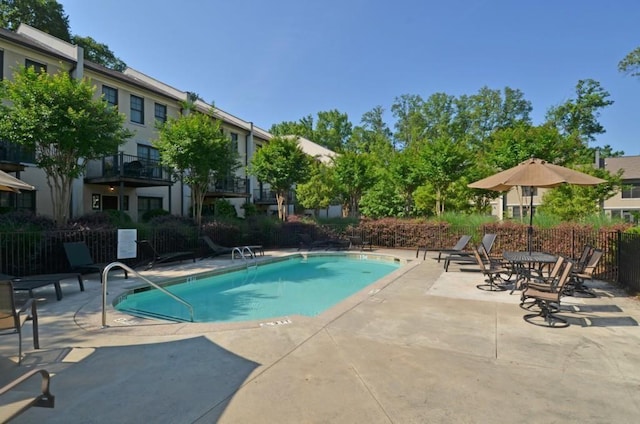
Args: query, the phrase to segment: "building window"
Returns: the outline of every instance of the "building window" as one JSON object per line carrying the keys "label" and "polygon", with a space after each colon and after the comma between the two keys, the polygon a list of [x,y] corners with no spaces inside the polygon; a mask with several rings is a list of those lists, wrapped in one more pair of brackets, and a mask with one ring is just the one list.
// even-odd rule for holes
{"label": "building window", "polygon": [[231,132],[230,135],[231,143],[231,147],[232,151],[237,152],[238,150],[238,134],[236,133]]}
{"label": "building window", "polygon": [[36,208],[36,191],[27,191],[25,190],[20,193],[16,193],[1,191],[0,194],[0,209],[15,210],[27,210],[35,212]]}
{"label": "building window", "polygon": [[155,120],[163,123],[166,122],[167,118],[167,109],[166,105],[155,103]]}
{"label": "building window", "polygon": [[537,191],[537,187],[525,186],[523,186],[522,189],[523,197],[527,197],[536,196],[538,195]]}
{"label": "building window", "polygon": [[38,73],[43,72],[47,72],[47,67],[46,65],[29,59],[25,59],[25,66],[26,68],[33,67],[36,72]]}
{"label": "building window", "polygon": [[102,89],[102,93],[105,101],[110,105],[114,107],[117,107],[118,103],[118,89],[114,88],[104,85],[103,84]]}
{"label": "building window", "polygon": [[629,199],[640,198],[640,184],[638,183],[634,183],[630,184],[625,184],[623,187],[622,194],[622,198],[625,199]]}
{"label": "building window", "polygon": [[150,197],[138,196],[138,217],[141,218],[144,213],[151,210],[163,209],[163,197]]}
{"label": "building window", "polygon": [[[529,206],[525,206],[521,212],[521,210],[520,206],[513,206],[512,209],[512,218],[517,219],[525,217],[529,217],[529,212],[530,208]],[[534,205],[533,210],[534,215],[535,215],[536,207]]]}
{"label": "building window", "polygon": [[144,98],[133,95],[130,95],[130,118],[131,122],[140,124],[144,124]]}
{"label": "building window", "polygon": [[162,178],[162,169],[160,165],[160,157],[159,150],[148,145],[138,144],[137,149],[137,155],[139,160],[144,166],[146,170],[147,175],[154,178]]}
{"label": "building window", "polygon": [[0,50],[0,82],[3,78],[4,68],[4,51],[2,50]]}

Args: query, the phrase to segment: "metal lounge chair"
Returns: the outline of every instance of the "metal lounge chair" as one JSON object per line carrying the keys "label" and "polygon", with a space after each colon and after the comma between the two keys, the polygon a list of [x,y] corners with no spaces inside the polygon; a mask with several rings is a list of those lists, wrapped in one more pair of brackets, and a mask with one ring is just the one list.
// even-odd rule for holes
{"label": "metal lounge chair", "polygon": [[136,240],[136,242],[141,249],[143,254],[147,258],[141,262],[145,264],[145,270],[150,270],[155,264],[186,260],[190,259],[195,263],[196,256],[194,252],[190,251],[183,251],[160,254],[148,240]]}
{"label": "metal lounge chair", "polygon": [[241,249],[247,246],[254,254],[258,253],[262,256],[264,256],[264,250],[262,245],[251,245],[231,247],[223,246],[217,244],[208,236],[201,236],[200,239],[204,242],[206,246],[208,251],[203,254],[201,259],[209,257],[213,257],[226,254],[232,254],[236,247]]}
{"label": "metal lounge chair", "polygon": [[366,241],[361,238],[363,237],[357,236],[350,236],[348,237],[349,241],[349,249],[359,247],[361,251],[365,250],[366,249],[371,251],[372,249],[372,244],[370,241]]}
{"label": "metal lounge chair", "polygon": [[[64,251],[70,266],[71,271],[82,273],[89,273],[96,272],[100,274],[100,279],[102,278],[102,274],[108,263],[95,263],[85,242],[65,242],[63,245]],[[128,278],[128,274],[126,270],[124,270],[125,279]]]}
{"label": "metal lounge chair", "polygon": [[[444,259],[444,266],[445,272],[448,272],[448,269],[451,262],[462,263],[475,263],[474,252],[465,251],[461,249],[460,251],[448,253]],[[492,233],[488,233],[483,236],[481,243],[485,250],[489,256],[495,241],[497,235]]]}
{"label": "metal lounge chair", "polygon": [[0,280],[12,280],[14,291],[28,291],[30,299],[34,297],[33,290],[39,288],[49,285],[53,285],[56,293],[56,297],[58,301],[62,299],[63,296],[60,283],[62,280],[76,278],[79,284],[80,291],[84,291],[84,282],[80,273],[74,273],[40,274],[20,277],[4,274],[0,274]]}
{"label": "metal lounge chair", "polygon": [[18,356],[18,363],[21,364],[22,354],[22,329],[27,320],[32,322],[33,340],[34,349],[39,349],[38,325],[38,321],[36,303],[33,299],[28,299],[19,309],[15,301],[13,285],[11,281],[4,280],[0,282],[0,335],[18,334],[19,343]]}
{"label": "metal lounge chair", "polygon": [[561,298],[564,294],[565,285],[569,280],[574,264],[566,259],[563,269],[558,279],[557,284],[550,286],[550,290],[540,290],[532,287],[526,288],[525,293],[526,297],[533,299],[535,303],[540,309],[540,313],[528,314],[522,318],[528,322],[535,325],[557,328],[567,327],[569,324],[567,320],[556,315],[560,308]]}

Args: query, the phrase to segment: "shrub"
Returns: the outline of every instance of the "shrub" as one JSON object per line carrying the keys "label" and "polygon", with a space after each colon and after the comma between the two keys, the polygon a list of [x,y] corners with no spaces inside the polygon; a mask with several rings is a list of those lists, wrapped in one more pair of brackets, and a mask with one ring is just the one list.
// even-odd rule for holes
{"label": "shrub", "polygon": [[148,222],[157,217],[162,216],[170,215],[170,212],[164,209],[158,208],[160,209],[152,209],[144,212],[141,217],[141,221],[144,222]]}
{"label": "shrub", "polygon": [[55,224],[53,220],[47,217],[39,215],[27,210],[12,210],[8,212],[0,214],[0,231],[4,232],[29,231],[40,231],[55,229]]}

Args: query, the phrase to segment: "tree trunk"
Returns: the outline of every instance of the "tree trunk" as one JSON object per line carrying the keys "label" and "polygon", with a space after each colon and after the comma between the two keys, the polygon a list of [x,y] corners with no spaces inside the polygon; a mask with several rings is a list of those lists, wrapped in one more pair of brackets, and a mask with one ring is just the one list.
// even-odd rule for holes
{"label": "tree trunk", "polygon": [[45,169],[47,183],[50,189],[53,213],[53,217],[57,227],[60,227],[66,224],[69,218],[69,214],[71,190],[72,179],[63,175],[52,173],[54,172],[49,172]]}
{"label": "tree trunk", "polygon": [[278,212],[278,216],[280,220],[284,221],[286,218],[286,214],[284,208],[284,195],[279,190],[277,193],[276,191],[276,196]]}

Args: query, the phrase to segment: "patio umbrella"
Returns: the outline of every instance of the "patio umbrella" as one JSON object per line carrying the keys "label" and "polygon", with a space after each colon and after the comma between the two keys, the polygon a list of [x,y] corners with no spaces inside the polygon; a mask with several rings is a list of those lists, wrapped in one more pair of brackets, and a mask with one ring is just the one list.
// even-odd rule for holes
{"label": "patio umbrella", "polygon": [[605,180],[568,168],[552,164],[544,160],[533,157],[522,162],[518,165],[473,183],[467,185],[471,188],[487,189],[497,191],[505,191],[510,189],[515,186],[526,186],[531,187],[530,214],[530,221],[528,231],[528,245],[530,252],[532,249],[531,242],[531,238],[533,230],[532,224],[533,216],[533,187],[548,188],[552,188],[564,184],[570,184],[588,186],[595,185],[606,182]]}
{"label": "patio umbrella", "polygon": [[19,193],[21,189],[26,190],[34,190],[34,187],[16,178],[5,172],[0,170],[0,191],[7,191]]}

